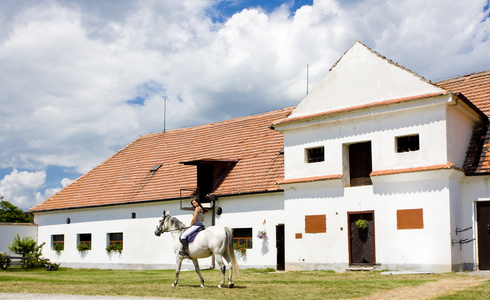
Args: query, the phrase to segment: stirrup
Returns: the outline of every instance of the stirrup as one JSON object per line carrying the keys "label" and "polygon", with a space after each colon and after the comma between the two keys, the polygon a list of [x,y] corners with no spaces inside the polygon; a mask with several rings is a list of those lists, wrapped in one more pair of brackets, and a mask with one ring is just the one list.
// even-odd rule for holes
{"label": "stirrup", "polygon": [[179,255],[180,255],[186,258],[190,258],[189,254],[185,251],[183,250],[181,251],[179,251]]}

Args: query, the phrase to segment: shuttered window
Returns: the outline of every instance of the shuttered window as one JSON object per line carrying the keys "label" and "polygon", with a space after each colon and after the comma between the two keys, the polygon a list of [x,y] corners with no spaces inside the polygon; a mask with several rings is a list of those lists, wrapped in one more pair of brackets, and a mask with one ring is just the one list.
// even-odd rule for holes
{"label": "shuttered window", "polygon": [[307,215],[309,216],[305,216],[305,233],[325,233],[326,231],[326,215]]}
{"label": "shuttered window", "polygon": [[421,229],[424,227],[423,218],[423,209],[407,209],[405,210],[397,210],[397,228],[398,230],[403,229]]}

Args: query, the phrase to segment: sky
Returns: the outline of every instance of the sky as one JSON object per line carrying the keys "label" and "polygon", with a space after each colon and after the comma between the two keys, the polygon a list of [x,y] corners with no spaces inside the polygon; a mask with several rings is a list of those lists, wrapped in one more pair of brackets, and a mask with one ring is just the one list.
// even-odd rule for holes
{"label": "sky", "polygon": [[434,82],[458,76],[490,69],[490,5],[488,0],[317,0],[313,1],[166,0],[1,0],[0,9],[0,194],[4,199],[25,210],[44,200],[142,135],[167,130],[193,126],[261,113],[297,105],[318,81],[324,77],[335,62],[358,40],[382,55]]}

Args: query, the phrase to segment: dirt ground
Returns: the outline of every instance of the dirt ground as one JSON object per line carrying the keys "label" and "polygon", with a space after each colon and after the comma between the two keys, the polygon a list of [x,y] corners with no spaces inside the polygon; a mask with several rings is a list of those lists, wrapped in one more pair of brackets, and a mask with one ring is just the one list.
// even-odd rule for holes
{"label": "dirt ground", "polygon": [[397,299],[429,299],[447,294],[451,294],[461,290],[467,289],[471,287],[479,285],[483,282],[490,279],[488,276],[469,276],[465,278],[443,279],[438,281],[426,283],[424,284],[412,287],[404,287],[378,293],[372,295],[368,297],[358,298],[357,299]]}

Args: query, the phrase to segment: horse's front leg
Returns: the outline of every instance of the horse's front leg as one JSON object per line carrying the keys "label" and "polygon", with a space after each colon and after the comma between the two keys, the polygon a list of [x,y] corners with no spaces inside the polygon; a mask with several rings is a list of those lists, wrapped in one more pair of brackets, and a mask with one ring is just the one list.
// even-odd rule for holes
{"label": "horse's front leg", "polygon": [[196,258],[192,258],[192,261],[195,267],[196,273],[199,275],[201,283],[201,287],[205,288],[204,284],[204,280],[201,274],[199,264],[197,259]]}
{"label": "horse's front leg", "polygon": [[183,259],[184,258],[178,255],[177,254],[176,260],[176,264],[177,264],[176,268],[176,272],[174,281],[172,285],[170,286],[175,287],[177,286],[177,285],[180,272],[181,266]]}

